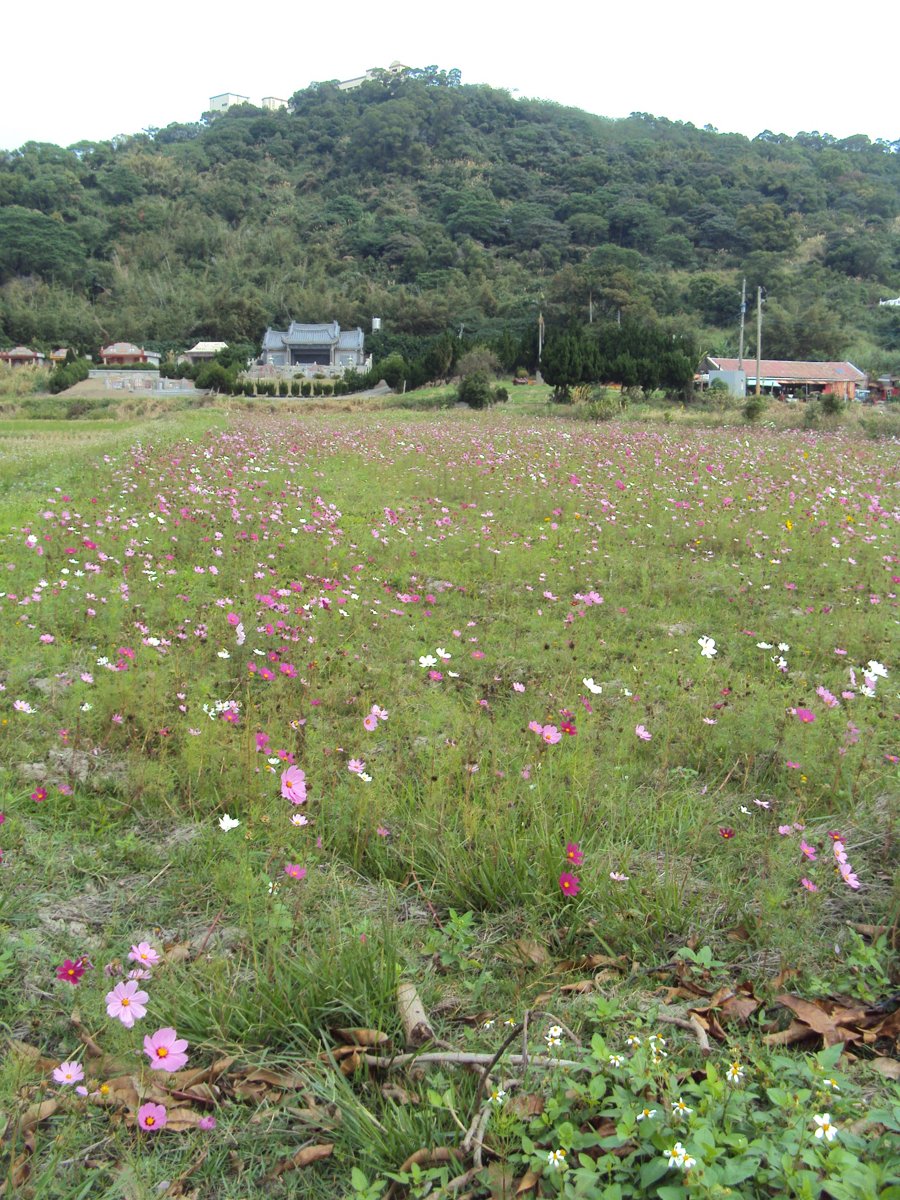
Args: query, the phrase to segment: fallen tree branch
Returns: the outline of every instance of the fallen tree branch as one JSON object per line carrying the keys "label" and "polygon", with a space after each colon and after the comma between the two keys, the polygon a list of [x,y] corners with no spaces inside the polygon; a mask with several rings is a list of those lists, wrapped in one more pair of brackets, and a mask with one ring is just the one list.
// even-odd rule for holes
{"label": "fallen tree branch", "polygon": [[693,1033],[697,1040],[702,1054],[707,1055],[711,1053],[711,1048],[706,1031],[698,1018],[694,1016],[685,1018],[657,1013],[655,1019],[660,1023],[672,1025]]}
{"label": "fallen tree branch", "polygon": [[404,1032],[405,1046],[410,1050],[426,1043],[435,1041],[435,1034],[413,983],[401,982],[397,988],[397,1000],[400,1017]]}
{"label": "fallen tree branch", "polygon": [[[447,1052],[431,1052],[420,1054],[413,1052],[392,1057],[367,1054],[363,1055],[363,1061],[369,1066],[381,1069],[388,1069],[405,1066],[414,1063],[423,1065],[432,1064],[490,1067],[498,1060],[495,1055],[470,1052]],[[508,1061],[511,1065],[518,1066],[530,1065],[546,1068],[558,1067],[575,1070],[589,1069],[588,1064],[542,1056],[525,1056],[518,1054],[509,1056]]]}

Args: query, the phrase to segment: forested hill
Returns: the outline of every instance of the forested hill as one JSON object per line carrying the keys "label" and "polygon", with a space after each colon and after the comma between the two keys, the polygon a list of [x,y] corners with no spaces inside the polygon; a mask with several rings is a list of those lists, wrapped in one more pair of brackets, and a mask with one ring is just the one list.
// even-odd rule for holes
{"label": "forested hill", "polygon": [[752,140],[640,114],[618,122],[482,86],[459,86],[456,77],[430,68],[342,92],[332,83],[297,92],[288,111],[270,112],[245,105],[197,124],[180,124],[102,143],[83,142],[67,148],[31,143],[0,158],[0,342],[71,345],[90,351],[107,339],[127,339],[165,350],[204,338],[257,342],[266,326],[293,319],[364,326],[376,315],[395,333],[429,335],[461,326],[476,336],[522,335],[542,309],[549,328],[593,317],[655,318],[681,332],[694,332],[705,351],[732,352],[737,346],[741,278],[767,289],[764,354],[768,357],[849,358],[872,370],[900,369],[900,310],[877,305],[900,291],[900,145],[806,134],[791,138],[766,132]]}

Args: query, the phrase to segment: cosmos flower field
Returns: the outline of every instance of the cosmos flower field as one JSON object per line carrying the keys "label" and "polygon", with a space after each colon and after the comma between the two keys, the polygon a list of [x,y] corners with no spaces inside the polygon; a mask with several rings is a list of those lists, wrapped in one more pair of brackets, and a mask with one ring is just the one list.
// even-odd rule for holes
{"label": "cosmos flower field", "polygon": [[[125,1170],[137,1195],[375,1195],[412,1152],[461,1135],[442,1107],[377,1095],[377,1119],[394,1137],[352,1129],[372,1082],[335,1066],[336,1029],[379,1031],[402,1049],[395,985],[411,979],[443,1042],[475,1052],[499,1049],[497,1029],[540,1001],[589,1044],[599,995],[642,1022],[674,962],[698,961],[694,981],[745,983],[763,1003],[715,1052],[724,1065],[757,1044],[774,993],[848,996],[848,961],[867,977],[868,1004],[888,995],[891,964],[869,944],[898,918],[894,872],[898,785],[898,445],[816,432],[583,423],[505,414],[248,416],[126,427],[47,460],[4,464],[10,486],[0,505],[0,937],[0,1022],[13,1047],[0,1070],[0,1108],[7,1108],[8,1196],[121,1195]],[[544,1163],[529,1194],[606,1195],[574,1180],[552,1137],[520,1160]],[[702,1144],[678,1155],[662,1132],[654,1153],[671,1191],[688,1188]],[[302,1088],[341,1114],[340,1131],[309,1116],[316,1103],[284,1098]],[[334,1150],[271,1174],[274,1163],[327,1142]],[[603,1050],[628,1052],[612,1023]],[[429,1195],[407,1179],[392,1194]],[[693,1053],[691,1033],[668,1030]]]}

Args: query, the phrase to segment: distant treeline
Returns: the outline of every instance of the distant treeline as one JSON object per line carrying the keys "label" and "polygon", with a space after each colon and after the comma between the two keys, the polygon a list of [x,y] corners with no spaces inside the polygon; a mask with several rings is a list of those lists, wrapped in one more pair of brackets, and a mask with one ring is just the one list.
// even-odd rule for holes
{"label": "distant treeline", "polygon": [[445,333],[492,344],[532,339],[542,311],[548,336],[586,322],[651,322],[712,352],[737,351],[741,280],[767,288],[764,333],[766,357],[850,358],[873,370],[900,369],[900,310],[878,306],[878,300],[900,294],[900,145],[809,133],[792,138],[765,131],[753,140],[638,113],[618,122],[483,86],[460,86],[457,75],[426,68],[343,91],[326,82],[296,93],[287,111],[271,112],[243,105],[226,114],[100,143],[80,142],[68,149],[33,142],[0,157],[0,341],[93,350],[103,342],[124,338],[161,351],[180,350],[202,338],[257,344],[267,325],[284,328],[289,319],[368,326],[377,315],[391,334],[438,340]]}

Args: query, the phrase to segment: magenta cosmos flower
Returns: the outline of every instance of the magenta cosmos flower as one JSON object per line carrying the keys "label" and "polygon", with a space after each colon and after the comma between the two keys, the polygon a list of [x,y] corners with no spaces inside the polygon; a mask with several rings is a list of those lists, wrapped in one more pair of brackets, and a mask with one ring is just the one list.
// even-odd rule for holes
{"label": "magenta cosmos flower", "polygon": [[78,985],[85,970],[85,961],[81,958],[74,961],[66,959],[62,965],[56,969],[56,973],[58,978],[67,982],[74,986]]}
{"label": "magenta cosmos flower", "polygon": [[307,798],[307,793],[305,777],[305,772],[299,767],[291,765],[281,774],[281,795],[295,804],[303,804]]}
{"label": "magenta cosmos flower", "polygon": [[583,853],[577,843],[568,842],[566,846],[565,853],[566,859],[574,865],[581,865],[584,859]]}
{"label": "magenta cosmos flower", "polygon": [[559,886],[562,892],[568,896],[574,896],[578,894],[580,890],[580,881],[578,877],[568,872],[563,872],[559,878]]}
{"label": "magenta cosmos flower", "polygon": [[188,1046],[188,1041],[178,1038],[176,1031],[170,1027],[165,1027],[158,1030],[152,1035],[144,1036],[144,1052],[149,1056],[151,1069],[173,1072],[183,1069],[189,1058],[185,1052]]}
{"label": "magenta cosmos flower", "polygon": [[284,873],[290,877],[296,879],[304,879],[307,873],[307,869],[299,864],[287,863],[284,868]]}
{"label": "magenta cosmos flower", "polygon": [[139,989],[137,981],[129,980],[117,984],[106,996],[107,1012],[109,1016],[117,1018],[128,1028],[133,1027],[135,1020],[141,1018],[146,1015],[146,1003],[149,998],[147,993]]}
{"label": "magenta cosmos flower", "polygon": [[803,723],[813,723],[816,719],[815,713],[811,710],[804,707],[795,709],[795,716]]}
{"label": "magenta cosmos flower", "polygon": [[167,1110],[163,1105],[149,1102],[140,1107],[137,1112],[137,1120],[140,1127],[148,1131],[156,1131],[162,1129],[167,1123]]}

